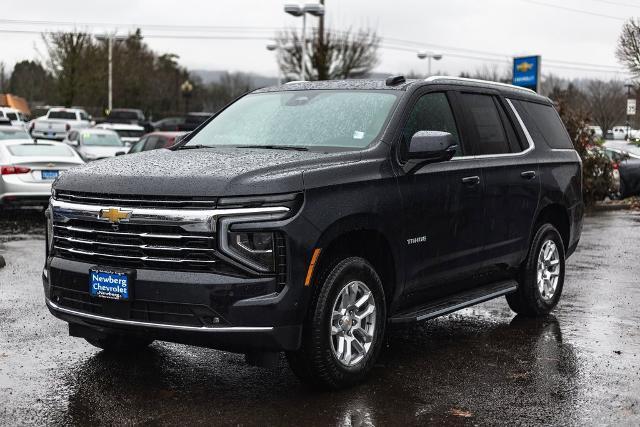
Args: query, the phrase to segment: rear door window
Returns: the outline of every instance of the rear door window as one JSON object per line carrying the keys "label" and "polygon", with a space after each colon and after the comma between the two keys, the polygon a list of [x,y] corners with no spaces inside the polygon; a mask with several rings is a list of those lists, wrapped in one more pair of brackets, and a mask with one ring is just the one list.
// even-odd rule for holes
{"label": "rear door window", "polygon": [[513,103],[535,143],[539,144],[543,143],[553,149],[573,149],[573,144],[557,112],[553,106],[526,101],[512,100]]}
{"label": "rear door window", "polygon": [[462,104],[466,114],[466,121],[472,137],[471,144],[473,155],[481,155],[504,154],[512,152],[510,145],[503,123],[497,102],[494,96],[490,95],[470,93],[461,93]]}

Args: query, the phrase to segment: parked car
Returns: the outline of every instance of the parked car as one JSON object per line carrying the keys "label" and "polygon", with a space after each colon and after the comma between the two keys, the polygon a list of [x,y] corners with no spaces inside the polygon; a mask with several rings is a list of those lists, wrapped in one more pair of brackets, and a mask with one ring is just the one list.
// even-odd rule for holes
{"label": "parked car", "polygon": [[126,154],[128,149],[121,140],[117,133],[111,130],[105,129],[89,128],[91,129],[75,130],[69,132],[68,137],[63,141],[70,146],[74,147],[76,150],[85,161],[91,161],[119,155]]}
{"label": "parked car", "polygon": [[18,126],[25,127],[27,122],[26,117],[22,112],[16,109],[7,107],[0,107],[0,118],[5,118],[11,121],[11,125]]}
{"label": "parked car", "polygon": [[203,112],[194,112],[186,115],[183,123],[178,125],[178,131],[185,131],[189,132],[195,129],[203,123],[215,113]]}
{"label": "parked car", "polygon": [[46,116],[32,121],[30,127],[30,132],[33,138],[44,139],[63,140],[69,131],[91,127],[92,123],[91,117],[85,111],[80,109],[53,108],[48,111]]}
{"label": "parked car", "polygon": [[619,126],[614,126],[607,134],[607,139],[618,140],[623,140],[627,139],[628,133],[630,138],[633,132],[636,132],[632,129],[630,129],[626,126]]}
{"label": "parked car", "polygon": [[598,139],[602,139],[604,136],[604,134],[602,128],[599,126],[588,126],[588,130],[594,137]]}
{"label": "parked car", "polygon": [[[51,193],[51,184],[58,176],[73,167],[83,164],[85,163],[76,152],[64,144],[50,141],[44,142],[36,142],[28,138],[28,140],[0,140],[0,206],[41,205],[47,206]],[[0,130],[0,138],[2,135],[2,130]]]}
{"label": "parked car", "polygon": [[430,319],[504,295],[511,309],[524,316],[545,316],[555,308],[564,287],[565,259],[574,252],[580,237],[583,213],[581,161],[551,101],[525,88],[446,76],[407,81],[400,75],[384,80],[298,82],[257,90],[240,98],[170,150],[157,150],[90,164],[62,175],[56,182],[48,216],[44,291],[50,312],[69,323],[69,333],[109,352],[132,352],[160,339],[245,353],[250,364],[276,365],[283,350],[294,372],[305,381],[326,388],[347,387],[362,380],[376,365],[388,323],[407,323]]}
{"label": "parked car", "polygon": [[95,128],[102,129],[107,129],[115,131],[119,136],[122,141],[127,147],[131,147],[131,146],[139,141],[141,137],[145,134],[145,130],[142,126],[135,124],[109,123],[103,123],[95,126]]}
{"label": "parked car", "polygon": [[[13,141],[17,140],[24,141],[32,141],[32,138],[22,126],[13,126],[8,119],[0,119],[0,144],[4,141]],[[6,120],[5,124],[3,124],[3,120]]]}
{"label": "parked car", "polygon": [[181,136],[185,135],[185,132],[153,132],[146,135],[131,147],[129,153],[134,153],[162,148],[171,148],[178,140],[179,142]]}
{"label": "parked car", "polygon": [[111,123],[130,124],[142,126],[147,133],[153,130],[153,128],[151,124],[145,116],[143,111],[139,109],[119,108],[115,108],[104,118],[104,123]]}
{"label": "parked car", "polygon": [[184,117],[168,117],[152,123],[154,130],[159,131],[179,131],[181,126],[185,126],[184,125],[186,118]]}
{"label": "parked car", "polygon": [[640,196],[640,147],[632,143],[608,141],[603,147],[605,153],[612,161],[614,169],[614,182],[617,186],[618,192],[617,196],[620,198],[625,198],[633,196]]}

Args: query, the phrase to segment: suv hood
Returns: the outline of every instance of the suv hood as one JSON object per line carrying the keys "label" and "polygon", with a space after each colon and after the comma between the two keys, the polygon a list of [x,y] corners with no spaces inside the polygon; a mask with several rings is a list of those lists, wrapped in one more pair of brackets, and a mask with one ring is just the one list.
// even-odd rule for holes
{"label": "suv hood", "polygon": [[260,149],[224,148],[208,149],[210,148],[173,151],[162,149],[96,161],[63,173],[55,183],[55,189],[60,190],[108,194],[186,196],[211,197],[274,194],[300,191],[304,188],[302,175],[305,169],[352,162],[360,160],[360,153],[330,153]]}

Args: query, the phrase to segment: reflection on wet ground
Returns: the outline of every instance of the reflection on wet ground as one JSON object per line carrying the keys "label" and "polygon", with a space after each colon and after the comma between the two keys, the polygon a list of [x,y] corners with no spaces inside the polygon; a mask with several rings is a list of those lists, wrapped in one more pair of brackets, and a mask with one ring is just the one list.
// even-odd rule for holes
{"label": "reflection on wet ground", "polygon": [[32,239],[7,242],[4,249],[9,266],[0,271],[0,405],[0,424],[28,423],[45,424],[120,424],[124,423],[281,425],[286,424],[334,425],[459,424],[640,424],[640,334],[638,329],[640,293],[636,288],[640,272],[636,254],[640,237],[639,217],[628,213],[614,213],[588,217],[579,251],[570,259],[563,299],[554,315],[543,319],[530,319],[513,316],[502,298],[431,322],[389,329],[386,347],[370,381],[351,390],[320,394],[300,384],[282,360],[278,369],[268,370],[245,366],[242,356],[212,350],[160,343],[130,358],[106,356],[80,340],[68,337],[63,323],[49,316],[43,304],[39,280],[44,242]]}

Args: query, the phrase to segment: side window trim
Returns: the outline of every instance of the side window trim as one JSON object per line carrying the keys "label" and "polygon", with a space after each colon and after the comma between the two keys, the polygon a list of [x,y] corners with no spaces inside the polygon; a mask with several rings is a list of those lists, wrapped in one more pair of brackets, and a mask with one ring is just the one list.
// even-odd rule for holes
{"label": "side window trim", "polygon": [[467,160],[489,158],[514,157],[517,157],[525,155],[529,153],[535,149],[535,145],[532,137],[531,136],[522,119],[518,113],[512,102],[510,98],[505,98],[509,107],[511,111],[514,115],[517,121],[519,126],[522,130],[528,143],[528,147],[523,150],[523,151],[515,153],[494,154],[480,155],[475,155],[455,157],[450,160],[452,161]]}

